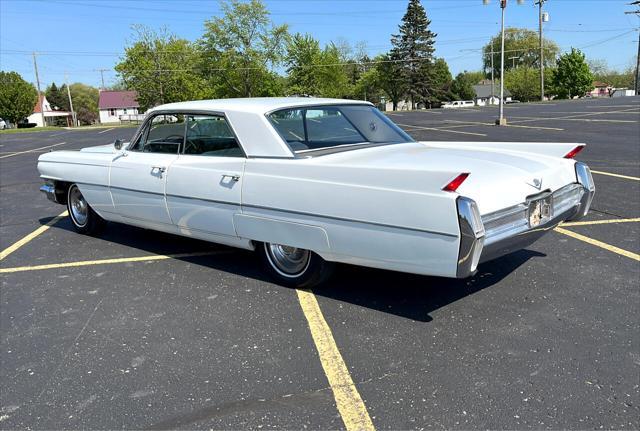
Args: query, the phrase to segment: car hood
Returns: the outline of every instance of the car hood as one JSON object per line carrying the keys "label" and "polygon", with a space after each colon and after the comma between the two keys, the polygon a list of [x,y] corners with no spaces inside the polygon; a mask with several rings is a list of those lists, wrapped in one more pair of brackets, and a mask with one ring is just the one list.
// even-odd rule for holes
{"label": "car hood", "polygon": [[483,147],[483,143],[414,142],[403,144],[379,146],[337,153],[316,158],[321,163],[333,164],[337,163],[358,168],[368,167],[381,172],[391,170],[395,171],[392,175],[407,177],[407,181],[412,181],[412,173],[419,172],[443,173],[441,176],[431,176],[440,184],[423,184],[423,190],[437,192],[460,173],[469,173],[469,178],[456,190],[459,194],[476,200],[481,213],[485,214],[524,202],[527,197],[546,191],[554,191],[565,185],[576,181],[572,160],[517,150],[498,149]]}
{"label": "car hood", "polygon": [[[102,145],[83,148],[79,151],[85,152],[94,153],[105,153],[109,154],[116,153],[117,151],[114,146],[114,144],[105,144],[107,145]],[[123,144],[124,148],[126,144]]]}

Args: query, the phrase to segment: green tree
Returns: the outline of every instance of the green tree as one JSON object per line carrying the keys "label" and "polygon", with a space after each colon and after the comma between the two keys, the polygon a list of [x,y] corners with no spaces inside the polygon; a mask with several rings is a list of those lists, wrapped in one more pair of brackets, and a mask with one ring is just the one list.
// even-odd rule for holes
{"label": "green tree", "polygon": [[379,85],[392,103],[394,111],[397,110],[397,106],[406,93],[407,87],[407,82],[404,77],[402,72],[403,70],[396,53],[392,51],[393,52],[376,57],[376,69],[378,70],[379,80]]}
{"label": "green tree", "polygon": [[8,72],[0,71],[0,117],[15,124],[19,121],[33,113],[34,107],[37,100],[37,92],[34,86],[25,80],[17,72]]}
{"label": "green tree", "polygon": [[92,124],[96,122],[98,118],[98,107],[99,91],[97,88],[81,83],[74,83],[69,86],[74,107],[78,121],[82,124]]}
{"label": "green tree", "polygon": [[68,97],[66,93],[66,85],[62,88],[58,88],[54,81],[45,91],[45,95],[52,108],[65,111],[68,110]]}
{"label": "green tree", "polygon": [[589,60],[587,62],[592,73],[595,81],[605,82],[615,88],[633,88],[634,84],[634,78],[635,70],[633,66],[630,66],[623,71],[617,71],[609,68],[605,60]]}
{"label": "green tree", "polygon": [[459,99],[464,100],[473,100],[475,97],[475,92],[473,88],[478,82],[475,80],[477,76],[475,72],[470,73],[465,71],[458,74],[452,83],[451,88],[452,93]]}
{"label": "green tree", "polygon": [[540,96],[539,70],[531,67],[524,67],[524,66],[509,70],[505,74],[505,79],[504,83],[506,88],[510,91],[513,98],[522,101],[526,101],[539,100]]}
{"label": "green tree", "polygon": [[430,69],[429,78],[429,83],[430,93],[424,97],[425,103],[430,107],[435,104],[451,100],[455,97],[451,90],[453,80],[447,62],[442,58],[437,58]]}
{"label": "green tree", "polygon": [[429,80],[430,66],[433,62],[434,46],[436,34],[429,30],[430,21],[427,17],[425,10],[419,0],[409,0],[407,10],[399,27],[399,34],[393,35],[391,40],[393,57],[402,61],[400,69],[405,80],[405,87],[413,108],[428,91],[425,87]]}
{"label": "green tree", "polygon": [[287,66],[288,80],[288,93],[293,94],[343,98],[349,96],[351,92],[349,77],[345,68],[343,56],[340,47],[332,43],[321,49],[319,42],[310,35],[295,34],[288,44],[285,62]]}
{"label": "green tree", "polygon": [[577,96],[583,96],[593,88],[593,76],[585,59],[585,55],[578,49],[572,48],[571,51],[560,56],[557,62],[557,67],[553,77],[553,83],[559,98],[571,98]]}
{"label": "green tree", "polygon": [[128,89],[137,91],[140,107],[145,110],[156,105],[165,103],[203,98],[210,94],[206,92],[205,83],[200,74],[194,72],[199,60],[199,54],[194,44],[184,39],[180,39],[163,29],[157,32],[145,26],[135,25],[133,29],[135,34],[135,42],[125,49],[125,55],[115,68],[123,85]]}
{"label": "green tree", "polygon": [[286,50],[286,43],[289,37],[287,25],[277,26],[270,21],[269,13],[262,1],[254,0],[243,2],[237,0],[221,1],[223,16],[214,18],[205,22],[205,32],[199,42],[202,53],[201,68],[211,86],[216,89],[216,95],[220,97],[250,97],[275,95],[271,92],[276,87],[274,81],[278,80],[277,76],[271,69],[278,66],[282,61]]}
{"label": "green tree", "polygon": [[381,78],[379,70],[376,68],[372,68],[360,74],[360,76],[354,87],[353,94],[354,98],[368,101],[376,104],[379,103],[384,94],[381,84]]}
{"label": "green tree", "polygon": [[[516,64],[531,67],[539,67],[539,36],[537,32],[523,28],[507,28],[505,31],[505,62],[504,66],[505,72],[513,67],[514,62],[507,59],[510,57],[518,57]],[[492,63],[491,58],[491,54],[493,51],[493,65],[494,73],[496,78],[500,78],[500,65],[501,35],[497,34],[496,36],[492,37],[489,43],[483,47],[483,60],[484,70],[491,70]],[[557,44],[551,40],[545,38],[543,42],[544,60],[545,66],[553,66],[559,52]]]}

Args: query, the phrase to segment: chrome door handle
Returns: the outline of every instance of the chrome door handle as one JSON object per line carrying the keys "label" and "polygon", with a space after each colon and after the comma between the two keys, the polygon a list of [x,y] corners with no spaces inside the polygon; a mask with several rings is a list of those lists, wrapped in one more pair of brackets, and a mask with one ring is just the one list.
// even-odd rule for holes
{"label": "chrome door handle", "polygon": [[232,181],[235,182],[239,181],[240,177],[240,175],[232,174],[223,174],[222,177],[222,179],[228,178]]}
{"label": "chrome door handle", "polygon": [[166,171],[166,167],[162,166],[152,166],[152,172],[157,171],[160,173],[164,173]]}

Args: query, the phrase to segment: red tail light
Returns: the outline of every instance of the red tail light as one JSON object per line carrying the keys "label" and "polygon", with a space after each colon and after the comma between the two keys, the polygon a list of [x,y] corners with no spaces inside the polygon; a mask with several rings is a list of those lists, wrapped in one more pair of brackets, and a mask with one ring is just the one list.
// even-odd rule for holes
{"label": "red tail light", "polygon": [[564,158],[569,159],[573,159],[579,152],[583,150],[584,146],[585,145],[579,145],[574,148],[565,155]]}
{"label": "red tail light", "polygon": [[468,173],[461,173],[445,186],[443,188],[444,191],[453,192],[455,192],[459,187],[467,178],[470,174]]}

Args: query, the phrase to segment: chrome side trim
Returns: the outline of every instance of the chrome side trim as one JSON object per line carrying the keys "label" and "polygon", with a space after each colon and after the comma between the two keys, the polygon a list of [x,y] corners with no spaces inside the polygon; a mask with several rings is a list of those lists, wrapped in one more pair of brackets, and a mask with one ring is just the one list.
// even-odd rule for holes
{"label": "chrome side trim", "polygon": [[474,274],[478,265],[483,248],[485,236],[485,230],[476,202],[471,199],[464,197],[458,197],[456,202],[458,211],[458,218],[460,230],[460,245],[458,257],[456,276],[459,278],[465,278]]}

